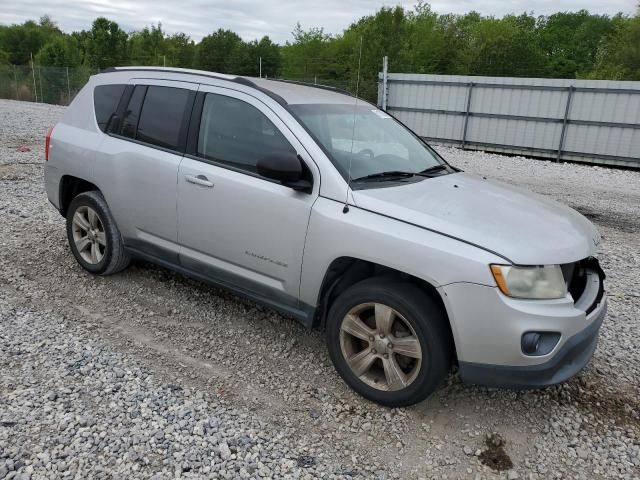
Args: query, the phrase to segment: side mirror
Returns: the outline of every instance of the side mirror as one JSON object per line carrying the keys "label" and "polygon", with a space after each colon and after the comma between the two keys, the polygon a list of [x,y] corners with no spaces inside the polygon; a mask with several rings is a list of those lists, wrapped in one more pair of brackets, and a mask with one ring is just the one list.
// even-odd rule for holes
{"label": "side mirror", "polygon": [[263,177],[278,181],[283,185],[298,191],[310,192],[312,188],[312,183],[303,178],[303,164],[296,153],[282,152],[275,154],[270,154],[260,159],[257,163],[257,172]]}

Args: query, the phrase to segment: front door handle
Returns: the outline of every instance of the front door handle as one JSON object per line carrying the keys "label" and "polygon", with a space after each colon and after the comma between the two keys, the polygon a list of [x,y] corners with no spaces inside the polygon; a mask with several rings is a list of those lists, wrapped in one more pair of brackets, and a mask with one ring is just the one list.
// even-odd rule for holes
{"label": "front door handle", "polygon": [[184,177],[187,182],[198,185],[206,187],[211,188],[215,185],[213,183],[209,181],[206,176],[202,175],[192,176],[194,175],[185,175]]}

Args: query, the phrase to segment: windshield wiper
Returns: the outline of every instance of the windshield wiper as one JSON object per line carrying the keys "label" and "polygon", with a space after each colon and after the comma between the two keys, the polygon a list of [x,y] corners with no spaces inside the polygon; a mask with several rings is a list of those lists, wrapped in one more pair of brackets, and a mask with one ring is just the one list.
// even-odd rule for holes
{"label": "windshield wiper", "polygon": [[439,164],[427,168],[427,169],[423,170],[419,172],[415,174],[418,175],[430,176],[430,174],[442,171],[443,170],[448,170],[448,166],[444,164]]}
{"label": "windshield wiper", "polygon": [[353,179],[352,182],[357,182],[373,180],[387,180],[395,178],[408,178],[412,177],[417,174],[412,172],[398,171],[384,171],[376,173]]}

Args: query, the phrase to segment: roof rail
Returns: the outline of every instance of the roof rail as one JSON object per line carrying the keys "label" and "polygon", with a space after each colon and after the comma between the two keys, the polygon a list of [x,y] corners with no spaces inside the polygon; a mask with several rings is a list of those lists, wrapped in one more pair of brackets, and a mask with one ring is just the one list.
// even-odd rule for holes
{"label": "roof rail", "polygon": [[126,66],[122,67],[109,67],[100,71],[100,73],[112,73],[120,71],[150,71],[176,73],[195,75],[221,80],[234,82],[257,90],[265,94],[280,104],[284,106],[288,104],[285,99],[273,92],[257,85],[248,78],[239,76],[223,74],[192,69],[187,69],[171,67],[145,67]]}
{"label": "roof rail", "polygon": [[340,88],[322,84],[318,84],[307,82],[292,80],[273,78],[266,78],[265,80],[275,81],[293,84],[326,90],[332,91],[338,93],[344,94],[349,96],[353,96],[353,94],[347,90]]}

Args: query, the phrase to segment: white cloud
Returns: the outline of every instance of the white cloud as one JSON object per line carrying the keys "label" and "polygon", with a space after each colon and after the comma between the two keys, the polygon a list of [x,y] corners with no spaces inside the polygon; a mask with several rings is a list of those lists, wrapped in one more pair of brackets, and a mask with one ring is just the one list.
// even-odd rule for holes
{"label": "white cloud", "polygon": [[[275,41],[281,43],[291,39],[291,33],[298,21],[306,28],[315,26],[324,27],[327,33],[338,33],[360,17],[373,13],[383,5],[412,7],[416,1],[352,0],[347,2],[343,0],[282,0],[278,1],[260,0],[142,0],[24,0],[10,3],[6,0],[0,20],[3,24],[20,23],[28,19],[34,19],[49,13],[63,31],[87,30],[95,17],[104,16],[119,23],[124,30],[132,30],[160,22],[168,33],[185,32],[196,40],[220,28],[231,29],[247,40],[259,38],[267,34]],[[439,13],[464,13],[475,9],[483,14],[499,16],[510,13],[532,12],[537,15],[584,9],[600,14],[631,13],[635,10],[635,0],[565,0],[561,2],[550,0],[490,0],[480,3],[470,0],[432,0],[432,8]]]}

